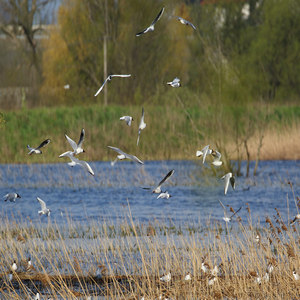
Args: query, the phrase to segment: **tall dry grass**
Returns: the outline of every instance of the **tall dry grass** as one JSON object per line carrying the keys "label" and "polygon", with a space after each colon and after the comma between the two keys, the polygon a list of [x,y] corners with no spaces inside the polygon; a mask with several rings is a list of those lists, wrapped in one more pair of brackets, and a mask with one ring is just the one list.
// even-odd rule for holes
{"label": "tall dry grass", "polygon": [[[58,226],[50,221],[46,226],[32,225],[30,220],[20,221],[2,221],[0,235],[1,244],[0,253],[0,290],[2,299],[30,299],[38,292],[46,298],[59,299],[85,299],[89,297],[109,299],[195,299],[220,299],[224,298],[251,299],[297,299],[300,294],[300,286],[293,276],[293,270],[300,271],[299,222],[292,225],[283,221],[280,211],[274,209],[274,216],[266,217],[265,224],[252,224],[250,206],[248,220],[238,220],[233,224],[219,222],[203,224],[177,225],[155,221],[145,224],[133,220],[129,206],[127,214],[117,225],[108,221],[94,222],[82,225],[69,220],[66,226]],[[8,276],[13,259],[18,263],[18,269],[13,274],[13,279],[9,280]],[[171,270],[172,278],[170,282],[162,282],[159,277]],[[213,285],[208,284],[212,278],[212,269],[216,266],[220,268]],[[30,255],[34,268],[26,271],[26,260]],[[270,264],[274,269],[269,274],[269,280],[264,277]],[[183,280],[187,273],[191,273],[192,279],[188,281]],[[207,273],[202,270],[203,262],[209,266]],[[299,210],[300,202],[299,198],[295,200]]]}

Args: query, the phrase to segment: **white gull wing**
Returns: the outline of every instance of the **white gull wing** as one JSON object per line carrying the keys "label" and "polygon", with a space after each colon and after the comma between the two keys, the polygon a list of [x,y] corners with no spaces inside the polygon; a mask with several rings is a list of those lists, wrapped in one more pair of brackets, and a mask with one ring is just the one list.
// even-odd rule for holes
{"label": "white gull wing", "polygon": [[224,175],[221,179],[224,179],[225,180],[224,193],[226,196],[227,192],[229,186],[229,182],[232,177],[232,173],[228,173]]}
{"label": "white gull wing", "polygon": [[144,121],[144,109],[142,106],[142,114],[139,126],[138,135],[137,141],[137,145],[138,147],[140,137],[141,131],[146,128],[146,123]]}
{"label": "white gull wing", "polygon": [[123,77],[121,78],[131,77],[131,74],[114,74],[109,76],[112,78],[113,77]]}
{"label": "white gull wing", "polygon": [[133,161],[140,164],[144,164],[144,162],[139,159],[135,156],[130,154],[128,154],[124,152],[118,148],[116,147],[109,146],[107,147],[115,151],[121,155],[125,156],[124,157]]}
{"label": "white gull wing", "polygon": [[204,164],[207,154],[210,154],[211,150],[209,149],[209,145],[205,146],[202,150],[203,154],[203,164]]}
{"label": "white gull wing", "polygon": [[72,161],[72,162],[81,166],[87,170],[90,174],[94,176],[94,172],[90,166],[86,161],[80,160],[74,157],[75,156],[70,156],[70,158]]}
{"label": "white gull wing", "polygon": [[196,28],[191,22],[186,20],[181,17],[177,17],[177,20],[181,22],[182,24],[190,26],[195,30],[196,30]]}
{"label": "white gull wing", "polygon": [[41,206],[41,210],[44,211],[47,209],[46,204],[41,198],[37,197],[37,201],[39,202]]}
{"label": "white gull wing", "polygon": [[136,36],[139,36],[146,33],[150,31],[154,31],[154,27],[156,23],[161,17],[164,11],[164,7],[163,7],[154,20],[149,27],[148,27],[142,31],[136,34]]}
{"label": "white gull wing", "polygon": [[65,134],[65,136],[67,140],[75,152],[77,149],[77,145],[75,141],[71,139],[68,135]]}
{"label": "white gull wing", "polygon": [[102,90],[107,81],[111,79],[108,77],[107,77],[102,85],[95,94],[94,96],[96,97]]}
{"label": "white gull wing", "polygon": [[130,116],[123,116],[119,118],[121,119],[119,120],[124,120],[128,126],[132,126],[131,125],[133,118]]}

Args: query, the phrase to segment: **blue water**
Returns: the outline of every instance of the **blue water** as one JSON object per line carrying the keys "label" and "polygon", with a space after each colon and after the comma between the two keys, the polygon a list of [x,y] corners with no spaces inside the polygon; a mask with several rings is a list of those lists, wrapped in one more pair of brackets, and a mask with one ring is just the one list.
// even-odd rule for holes
{"label": "blue water", "polygon": [[[227,195],[223,193],[224,183],[220,178],[225,174],[221,168],[215,175],[208,165],[191,161],[147,161],[143,167],[131,162],[122,161],[112,167],[109,162],[94,162],[90,163],[95,173],[94,177],[79,166],[72,168],[64,163],[53,164],[9,165],[0,165],[0,195],[4,195],[9,192],[18,192],[22,198],[18,199],[16,203],[0,202],[0,218],[30,219],[33,223],[38,222],[47,223],[47,216],[38,216],[39,204],[36,199],[37,196],[43,199],[52,211],[50,218],[59,224],[66,222],[66,216],[83,223],[93,220],[108,220],[115,222],[129,215],[129,206],[133,218],[141,222],[146,222],[154,220],[170,220],[176,224],[191,222],[205,222],[209,220],[222,220],[224,213],[218,201],[219,198],[224,204],[228,204],[236,210],[242,206],[239,216],[247,222],[248,214],[245,203],[249,203],[251,210],[252,220],[256,222],[263,221],[267,215],[271,216],[275,214],[275,207],[279,209],[284,219],[288,220],[297,213],[293,192],[295,197],[300,196],[300,161],[264,161],[260,162],[257,176],[248,178],[241,176],[236,178],[236,191],[229,187]],[[157,195],[153,194],[141,187],[155,186],[171,168],[175,170],[174,174],[163,187],[173,196],[169,199],[156,199]],[[242,173],[245,173],[245,162],[242,166]],[[253,173],[254,162],[249,168]],[[293,186],[293,191],[290,185],[289,180]]]}

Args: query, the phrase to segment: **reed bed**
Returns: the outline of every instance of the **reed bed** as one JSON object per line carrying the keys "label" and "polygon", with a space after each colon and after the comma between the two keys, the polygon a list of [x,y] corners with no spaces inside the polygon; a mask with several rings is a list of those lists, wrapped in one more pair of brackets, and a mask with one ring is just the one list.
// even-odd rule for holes
{"label": "reed bed", "polygon": [[[0,227],[0,291],[2,299],[32,299],[37,292],[45,299],[143,299],[208,299],[298,299],[300,294],[300,284],[293,276],[293,269],[299,273],[300,263],[300,248],[299,223],[284,222],[279,210],[274,208],[274,215],[266,218],[263,224],[252,224],[251,209],[248,205],[248,219],[244,221],[237,219],[234,223],[215,222],[175,225],[169,220],[163,222],[155,220],[145,224],[134,220],[129,207],[126,213],[117,224],[109,221],[92,221],[83,225],[68,219],[65,225],[58,225],[49,221],[47,225],[32,224],[31,220],[2,220]],[[160,277],[171,270],[172,277],[170,282],[161,282]],[[14,259],[19,267],[14,273],[9,270]],[[27,257],[32,259],[32,268],[27,268]],[[299,197],[294,199],[298,210],[300,206]],[[187,273],[191,273],[191,280],[183,280]],[[214,275],[212,269],[218,265],[218,272]],[[8,279],[10,272],[13,276],[12,280]],[[208,269],[203,271],[203,264]]]}

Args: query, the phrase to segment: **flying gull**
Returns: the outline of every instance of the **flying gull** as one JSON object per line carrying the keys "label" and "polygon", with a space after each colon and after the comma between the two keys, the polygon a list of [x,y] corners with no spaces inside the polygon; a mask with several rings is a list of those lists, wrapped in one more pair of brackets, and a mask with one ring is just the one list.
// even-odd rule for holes
{"label": "flying gull", "polygon": [[38,212],[39,215],[43,215],[50,216],[51,209],[50,211],[50,209],[46,207],[46,204],[41,198],[37,197],[37,201],[39,202],[41,206],[41,210],[39,211]]}
{"label": "flying gull", "polygon": [[131,126],[131,124],[133,120],[134,119],[130,116],[123,116],[119,119],[122,120],[124,120],[128,126]]}
{"label": "flying gull", "polygon": [[161,198],[162,199],[170,199],[168,198],[172,197],[168,192],[167,190],[166,192],[162,192],[158,195],[157,199]]}
{"label": "flying gull", "polygon": [[[170,170],[172,171],[169,171],[165,177],[160,181],[158,185],[152,192],[157,194],[161,194],[162,193],[161,186],[164,182],[166,182],[169,178],[170,177],[174,174],[174,170]],[[142,188],[145,189],[149,190],[151,188],[146,187]]]}
{"label": "flying gull", "polygon": [[84,140],[85,135],[85,131],[86,130],[82,129],[78,143],[76,145],[76,142],[74,141],[69,137],[65,134],[65,136],[67,140],[73,149],[74,151],[74,155],[76,155],[80,153],[84,152],[86,151],[82,148],[82,144]]}
{"label": "flying gull", "polygon": [[139,159],[135,156],[130,154],[128,154],[124,152],[118,148],[110,146],[107,147],[115,151],[120,154],[117,157],[119,160],[126,159],[126,158],[140,164],[144,164],[144,162]]}
{"label": "flying gull", "polygon": [[235,189],[235,179],[232,173],[230,172],[226,174],[220,179],[224,179],[225,181],[224,194],[226,195],[228,189],[229,183],[230,182],[233,189]]}
{"label": "flying gull", "polygon": [[122,78],[126,77],[130,77],[132,75],[130,74],[113,74],[115,75],[110,75],[107,77],[102,85],[95,94],[94,96],[96,97],[102,90],[104,86],[107,82],[108,81],[112,81],[110,80],[114,77],[122,77]]}
{"label": "flying gull", "polygon": [[177,20],[181,23],[185,25],[190,26],[195,30],[196,30],[196,27],[190,22],[186,20],[181,17],[177,17]]}
{"label": "flying gull", "polygon": [[151,24],[151,25],[142,31],[136,34],[136,36],[139,36],[148,32],[154,31],[154,27],[156,23],[160,18],[162,15],[164,11],[164,6],[158,14],[154,21]]}
{"label": "flying gull", "polygon": [[17,198],[21,198],[21,196],[17,193],[11,192],[13,193],[9,193],[2,197],[4,198],[5,198],[4,202],[5,201],[15,202]]}
{"label": "flying gull", "polygon": [[214,158],[213,162],[211,163],[215,166],[217,166],[217,167],[222,165],[221,157],[221,153],[215,150],[212,150],[211,154]]}
{"label": "flying gull", "polygon": [[138,147],[140,137],[141,131],[146,128],[146,123],[144,121],[144,109],[142,106],[142,116],[140,122],[138,132],[137,145]]}
{"label": "flying gull", "polygon": [[209,150],[209,145],[206,146],[201,150],[196,151],[196,156],[199,157],[203,156],[203,165],[206,159],[207,154],[212,154],[212,150],[210,148]]}
{"label": "flying gull", "polygon": [[225,222],[229,222],[231,221],[233,216],[237,214],[241,209],[243,207],[241,207],[236,211],[229,217],[227,217],[226,213],[226,209],[222,202],[219,200],[220,205],[223,207],[224,211],[224,215],[223,219]]}
{"label": "flying gull", "polygon": [[29,151],[28,155],[37,154],[42,154],[42,151],[39,149],[45,146],[49,143],[50,143],[50,139],[46,139],[48,140],[44,140],[38,147],[34,148],[33,148],[28,145],[27,144],[27,149],[28,147]]}
{"label": "flying gull", "polygon": [[180,81],[180,79],[176,77],[176,78],[173,79],[173,81],[169,82],[166,83],[172,87],[176,88],[181,86]]}
{"label": "flying gull", "polygon": [[76,165],[79,165],[86,169],[90,174],[94,176],[94,172],[88,163],[84,161],[80,160],[75,157],[74,156],[74,152],[68,151],[58,156],[61,157],[69,157],[71,161],[67,164],[72,167]]}

